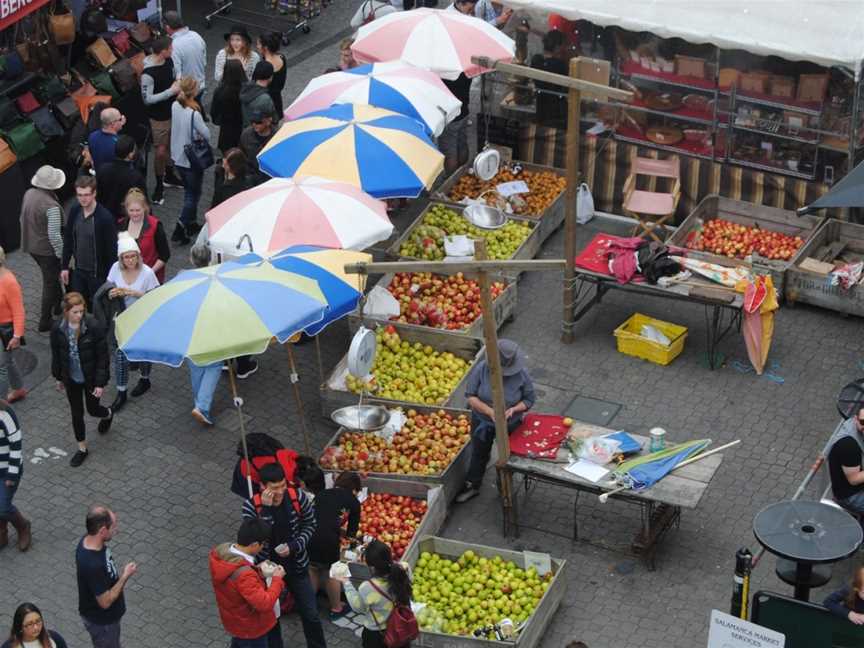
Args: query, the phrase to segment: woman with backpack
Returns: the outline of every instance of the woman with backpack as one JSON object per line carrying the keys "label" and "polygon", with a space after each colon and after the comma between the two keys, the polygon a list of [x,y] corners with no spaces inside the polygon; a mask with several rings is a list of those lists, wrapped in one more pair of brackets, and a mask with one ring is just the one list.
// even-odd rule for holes
{"label": "woman with backpack", "polygon": [[[361,638],[363,648],[404,648],[410,645],[411,640],[417,636],[416,620],[410,610],[412,587],[407,569],[401,564],[393,561],[389,546],[378,540],[372,540],[366,547],[362,559],[371,569],[372,577],[355,588],[348,578],[342,580],[346,597],[351,608],[361,616],[357,619],[363,626]],[[398,635],[405,638],[404,642],[393,643],[385,640],[385,635]],[[394,612],[399,615],[391,621],[391,616]]]}

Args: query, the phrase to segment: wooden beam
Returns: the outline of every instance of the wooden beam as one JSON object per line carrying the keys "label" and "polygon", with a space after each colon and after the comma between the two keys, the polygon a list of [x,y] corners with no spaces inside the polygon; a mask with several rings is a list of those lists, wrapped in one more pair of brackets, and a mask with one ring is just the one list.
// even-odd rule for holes
{"label": "wooden beam", "polygon": [[344,265],[344,272],[351,274],[382,274],[400,272],[430,272],[440,274],[455,274],[459,272],[475,272],[484,271],[495,274],[499,274],[509,271],[552,271],[565,269],[565,259],[540,259],[536,260],[502,261],[494,260],[455,262],[429,261],[404,261],[390,262],[352,263]]}
{"label": "wooden beam", "polygon": [[[576,222],[577,194],[579,179],[579,147],[581,108],[581,97],[580,90],[571,86],[568,93],[568,117],[566,135],[566,166],[565,232],[564,251],[566,267],[564,272],[562,342],[568,344],[573,342],[575,291]],[[574,77],[578,72],[578,61],[573,57],[570,61],[569,74]]]}
{"label": "wooden beam", "polygon": [[615,99],[626,102],[632,101],[633,96],[632,92],[563,75],[548,72],[521,65],[500,61],[494,61],[486,57],[475,57],[471,59],[473,63],[500,72],[528,78],[579,91],[592,91],[606,96],[611,99]]}

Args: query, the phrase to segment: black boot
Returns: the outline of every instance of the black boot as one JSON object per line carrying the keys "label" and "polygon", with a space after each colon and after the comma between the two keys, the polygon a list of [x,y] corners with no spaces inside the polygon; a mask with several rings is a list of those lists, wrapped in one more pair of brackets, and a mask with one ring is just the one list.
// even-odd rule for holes
{"label": "black boot", "polygon": [[168,166],[164,175],[164,184],[166,187],[177,188],[183,188],[184,185],[182,179],[177,176],[173,166]]}
{"label": "black boot", "polygon": [[136,398],[141,396],[149,390],[151,385],[149,379],[141,377],[138,382],[131,392],[131,396]]}
{"label": "black boot", "polygon": [[123,391],[118,391],[116,396],[110,407],[113,412],[120,411],[127,401],[127,394],[126,390],[121,390]]}
{"label": "black boot", "polygon": [[164,186],[162,177],[156,177],[156,184],[155,188],[151,197],[151,203],[155,205],[162,205],[164,202]]}
{"label": "black boot", "polygon": [[187,231],[185,227],[182,223],[178,222],[176,225],[171,237],[172,241],[181,245],[185,245],[189,244],[190,240]]}

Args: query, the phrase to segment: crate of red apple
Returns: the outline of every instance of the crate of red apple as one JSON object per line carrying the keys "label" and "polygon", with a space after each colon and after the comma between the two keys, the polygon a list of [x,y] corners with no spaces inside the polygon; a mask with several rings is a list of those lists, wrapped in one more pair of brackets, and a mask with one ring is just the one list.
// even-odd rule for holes
{"label": "crate of red apple", "polygon": [[723,265],[747,265],[760,274],[770,274],[776,289],[782,294],[786,269],[797,259],[805,244],[815,233],[819,223],[817,218],[810,216],[800,217],[793,211],[735,200],[715,195],[705,197],[667,240],[668,245],[687,248],[689,257]]}
{"label": "crate of red apple", "polygon": [[[406,273],[386,274],[377,285],[386,288],[399,304],[400,313],[388,319],[404,325],[433,328],[461,335],[482,336],[483,316],[481,304],[479,283],[474,276],[461,273],[452,276],[428,273]],[[490,290],[492,298],[492,308],[497,328],[512,318],[517,302],[517,282],[505,277],[490,276]],[[350,315],[352,331],[358,325],[361,318],[359,310]],[[385,318],[372,315],[363,315],[365,319],[383,322]]]}
{"label": "crate of red apple", "polygon": [[417,482],[429,485],[442,485],[448,502],[464,483],[469,458],[470,420],[467,410],[425,407],[418,406],[410,409],[394,408],[390,412],[404,414],[404,422],[399,430],[390,438],[383,432],[363,432],[340,429],[329,442],[319,458],[319,465],[326,472],[356,471],[369,478]]}

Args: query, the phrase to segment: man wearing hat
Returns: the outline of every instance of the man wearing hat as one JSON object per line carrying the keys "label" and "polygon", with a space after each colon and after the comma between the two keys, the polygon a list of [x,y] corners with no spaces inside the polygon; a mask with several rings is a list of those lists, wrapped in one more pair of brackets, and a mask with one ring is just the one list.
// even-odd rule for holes
{"label": "man wearing hat", "polygon": [[48,165],[39,168],[31,180],[32,188],[28,189],[23,198],[20,217],[21,231],[21,250],[30,254],[39,267],[42,275],[42,287],[41,308],[38,331],[46,332],[51,330],[53,314],[59,314],[62,289],[60,282],[61,259],[63,244],[61,229],[65,221],[65,215],[55,192],[64,186],[66,179],[63,171]]}
{"label": "man wearing hat", "polygon": [[273,123],[278,123],[280,117],[277,113],[272,99],[268,91],[274,72],[272,64],[266,61],[261,61],[255,67],[252,77],[252,81],[246,83],[241,87],[240,95],[243,123],[244,128],[248,127],[253,121],[260,121],[265,117],[270,115],[273,119]]}
{"label": "man wearing hat", "polygon": [[[495,438],[495,430],[491,374],[487,359],[483,358],[470,372],[466,381],[466,396],[471,412],[471,458],[465,484],[456,498],[457,503],[463,503],[478,495]],[[517,344],[509,339],[501,339],[498,344],[503,384],[506,417],[508,432],[515,430],[521,422],[523,413],[532,407],[535,401],[535,395],[533,383],[525,367],[524,356]]]}

